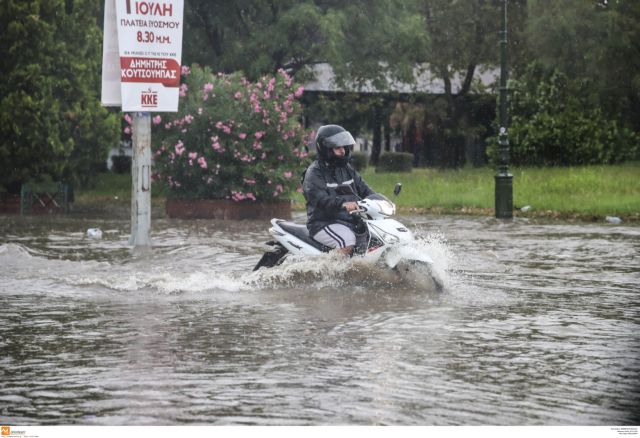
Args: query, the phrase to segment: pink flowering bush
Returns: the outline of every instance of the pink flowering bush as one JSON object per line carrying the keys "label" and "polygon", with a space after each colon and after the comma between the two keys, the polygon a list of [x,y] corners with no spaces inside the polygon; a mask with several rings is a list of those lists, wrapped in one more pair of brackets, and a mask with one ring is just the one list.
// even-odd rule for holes
{"label": "pink flowering bush", "polygon": [[153,117],[154,179],[166,186],[169,196],[184,198],[221,199],[250,202],[259,201],[273,202],[290,199],[291,193],[299,188],[301,172],[308,163],[306,148],[308,134],[300,124],[301,106],[297,99],[302,93],[302,88],[295,85],[291,77],[284,71],[280,71],[274,76],[267,76],[253,84],[238,74],[213,74],[209,69],[195,66],[182,68],[184,82],[180,89],[181,100],[179,112]]}

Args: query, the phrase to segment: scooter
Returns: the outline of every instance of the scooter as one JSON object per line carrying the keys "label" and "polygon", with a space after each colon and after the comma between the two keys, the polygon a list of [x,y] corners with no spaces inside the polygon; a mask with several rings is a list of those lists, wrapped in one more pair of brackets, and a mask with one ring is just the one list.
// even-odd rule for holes
{"label": "scooter", "polygon": [[[374,194],[366,198],[358,200],[358,209],[352,212],[357,219],[356,232],[366,232],[364,243],[355,249],[354,257],[360,257],[364,263],[380,264],[396,272],[405,283],[418,287],[431,289],[439,293],[445,288],[443,282],[434,270],[434,263],[430,256],[416,248],[414,235],[401,223],[391,218],[395,214],[396,208],[395,204],[382,194]],[[254,272],[262,267],[271,268],[279,265],[290,255],[313,257],[329,252],[332,248],[322,245],[310,236],[306,225],[280,219],[272,218],[269,233],[276,240],[267,242],[272,248],[264,254],[254,268]],[[394,188],[395,197],[400,193],[402,186],[399,182]]]}

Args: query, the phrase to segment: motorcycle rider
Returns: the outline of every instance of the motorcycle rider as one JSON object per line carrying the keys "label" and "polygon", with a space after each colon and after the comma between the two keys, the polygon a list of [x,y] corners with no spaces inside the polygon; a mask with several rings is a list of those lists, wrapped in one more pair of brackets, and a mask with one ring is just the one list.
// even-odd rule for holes
{"label": "motorcycle rider", "polygon": [[339,125],[325,125],[318,129],[315,139],[317,158],[305,171],[303,183],[303,193],[306,201],[307,215],[307,227],[311,236],[317,241],[346,255],[352,255],[356,242],[360,248],[366,236],[366,231],[359,228],[355,216],[349,213],[359,208],[356,201],[375,193],[366,183],[349,162],[355,141],[349,132]]}

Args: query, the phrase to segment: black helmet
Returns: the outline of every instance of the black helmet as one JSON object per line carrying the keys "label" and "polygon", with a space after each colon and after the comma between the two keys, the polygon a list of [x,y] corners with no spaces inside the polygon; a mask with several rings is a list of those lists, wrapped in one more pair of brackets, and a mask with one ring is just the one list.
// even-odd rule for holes
{"label": "black helmet", "polygon": [[[317,132],[315,140],[318,158],[329,163],[344,166],[350,157],[355,141],[350,133],[342,127],[337,125],[326,125],[320,127]],[[338,147],[345,147],[345,156],[338,160],[330,151],[330,150]]]}

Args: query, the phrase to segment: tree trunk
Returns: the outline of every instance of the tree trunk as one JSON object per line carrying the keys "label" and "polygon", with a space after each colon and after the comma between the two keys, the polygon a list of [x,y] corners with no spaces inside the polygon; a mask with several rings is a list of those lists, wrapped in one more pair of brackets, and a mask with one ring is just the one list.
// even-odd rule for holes
{"label": "tree trunk", "polygon": [[374,108],[373,125],[373,141],[371,157],[371,163],[374,167],[378,165],[381,151],[381,139],[382,135],[381,131],[382,127],[382,111],[380,106],[376,105]]}

